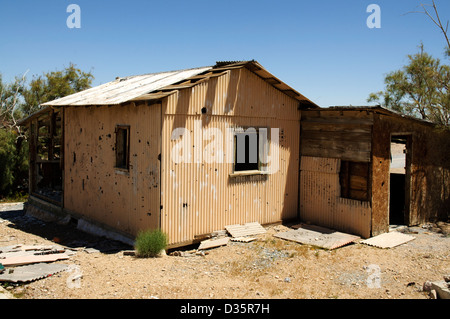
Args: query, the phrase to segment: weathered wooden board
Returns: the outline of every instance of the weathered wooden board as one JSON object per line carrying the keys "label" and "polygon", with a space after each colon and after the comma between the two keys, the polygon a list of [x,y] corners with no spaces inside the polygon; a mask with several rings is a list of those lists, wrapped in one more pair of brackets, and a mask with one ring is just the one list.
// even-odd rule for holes
{"label": "weathered wooden board", "polygon": [[393,231],[388,233],[384,233],[374,237],[362,241],[360,242],[367,245],[374,246],[380,248],[392,248],[397,246],[408,242],[415,239],[415,237],[401,233],[396,231]]}
{"label": "weathered wooden board", "polygon": [[345,160],[360,162],[371,162],[371,152],[367,150],[366,151],[360,150],[354,150],[346,148],[347,147],[343,145],[337,146],[334,148],[324,148],[317,144],[311,143],[307,143],[302,140],[301,151],[303,156],[317,157],[334,158]]}
{"label": "weathered wooden board", "polygon": [[231,225],[225,226],[225,228],[232,236],[233,237],[241,237],[254,235],[261,234],[265,233],[267,231],[257,222],[253,222],[251,223],[247,223],[243,225]]}
{"label": "weathered wooden board", "polygon": [[294,227],[298,229],[296,229],[281,233],[274,234],[274,238],[275,237],[300,243],[305,244],[316,246],[330,250],[335,249],[350,243],[361,238],[358,236],[352,235],[335,231],[327,228],[317,226],[309,225],[298,225]]}
{"label": "weathered wooden board", "polygon": [[222,237],[224,238],[214,239],[209,239],[201,242],[199,248],[198,246],[198,250],[200,250],[218,247],[220,246],[227,245],[229,241],[230,238],[228,237]]}
{"label": "weathered wooden board", "polygon": [[319,123],[309,122],[305,122],[301,121],[302,131],[308,131],[327,132],[331,132],[354,133],[362,133],[371,134],[371,126],[367,125],[353,124],[338,124],[340,125],[333,124]]}

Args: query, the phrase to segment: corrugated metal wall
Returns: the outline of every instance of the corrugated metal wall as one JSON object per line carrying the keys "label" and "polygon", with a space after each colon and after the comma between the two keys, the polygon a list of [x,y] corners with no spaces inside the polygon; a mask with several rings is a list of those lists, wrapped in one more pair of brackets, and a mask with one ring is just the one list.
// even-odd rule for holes
{"label": "corrugated metal wall", "polygon": [[[81,107],[69,107],[65,109],[65,142],[64,199],[65,209],[84,216],[89,220],[111,227],[126,234],[135,235],[139,229],[157,228],[159,224],[160,177],[160,164],[158,157],[160,150],[161,104],[149,106],[145,104],[135,105],[131,103],[123,106]],[[115,169],[115,131],[116,125],[130,125],[130,165],[129,172],[122,172]]]}
{"label": "corrugated metal wall", "polygon": [[[251,72],[245,69],[233,70],[222,76],[203,82],[191,89],[182,90],[163,101],[162,158],[161,228],[169,234],[170,243],[174,244],[192,241],[196,236],[223,229],[225,225],[257,221],[261,224],[265,224],[296,217],[298,208],[299,128],[300,113],[297,109],[298,102],[277,90]],[[218,128],[223,134],[224,146],[226,128],[245,127],[267,127],[280,129],[279,150],[279,170],[276,174],[232,177],[233,164],[225,162],[233,147],[222,153],[223,163],[208,163],[204,160],[195,163],[196,156],[211,142],[200,137],[196,126],[201,129]],[[190,133],[192,144],[191,158],[193,163],[175,163],[171,157],[172,149],[181,139],[171,140],[172,133],[175,128],[186,128]],[[206,113],[202,114],[202,108],[206,108]]]}
{"label": "corrugated metal wall", "polygon": [[365,238],[370,237],[371,223],[371,209],[370,202],[341,198],[340,193],[339,177],[340,159],[303,156],[301,157],[300,188],[300,216],[301,220],[306,221],[341,231],[360,235]]}

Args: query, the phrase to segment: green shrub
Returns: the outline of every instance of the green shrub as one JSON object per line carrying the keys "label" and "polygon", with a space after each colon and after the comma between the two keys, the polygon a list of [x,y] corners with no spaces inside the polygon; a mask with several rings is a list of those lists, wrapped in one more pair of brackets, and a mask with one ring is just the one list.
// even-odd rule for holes
{"label": "green shrub", "polygon": [[28,191],[28,144],[23,138],[17,138],[17,134],[13,131],[4,128],[0,128],[0,199],[8,197],[15,194],[18,195],[22,194],[23,195]]}
{"label": "green shrub", "polygon": [[12,186],[14,182],[14,174],[15,154],[16,150],[15,145],[15,136],[11,132],[6,130],[2,128],[0,131],[0,189],[0,197],[9,195],[12,190]]}
{"label": "green shrub", "polygon": [[136,255],[139,257],[154,257],[158,255],[161,251],[165,249],[168,243],[168,238],[166,234],[157,228],[156,230],[140,231],[137,236],[135,242]]}

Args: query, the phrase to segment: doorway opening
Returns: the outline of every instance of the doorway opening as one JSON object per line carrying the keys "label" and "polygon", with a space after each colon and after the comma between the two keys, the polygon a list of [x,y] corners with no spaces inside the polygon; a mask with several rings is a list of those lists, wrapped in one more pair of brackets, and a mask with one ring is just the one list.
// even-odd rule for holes
{"label": "doorway opening", "polygon": [[410,186],[410,158],[411,140],[410,136],[399,136],[395,135],[391,137],[391,144],[390,181],[389,216],[389,224],[395,227],[394,225],[407,225],[409,218],[409,204],[410,198],[409,194]]}

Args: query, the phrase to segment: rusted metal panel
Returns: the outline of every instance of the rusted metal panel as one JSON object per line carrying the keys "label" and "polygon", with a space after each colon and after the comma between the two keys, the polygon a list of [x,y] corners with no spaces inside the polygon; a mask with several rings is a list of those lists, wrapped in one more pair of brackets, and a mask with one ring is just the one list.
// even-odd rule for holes
{"label": "rusted metal panel", "polygon": [[[246,69],[237,69],[202,83],[191,89],[187,89],[168,97],[163,103],[162,150],[162,194],[161,229],[168,233],[170,243],[175,244],[194,240],[199,235],[222,229],[227,225],[255,222],[266,224],[296,217],[298,208],[299,127],[300,113],[298,109],[298,101],[285,95]],[[233,147],[227,149],[225,131],[238,127],[264,127],[280,129],[279,148],[279,168],[276,173],[233,177],[233,163],[226,162],[227,156],[233,152]],[[223,135],[224,152],[221,156],[222,162],[213,161],[209,162],[198,158],[211,141],[203,137],[198,133],[207,134],[209,129],[218,129]],[[191,163],[175,163],[171,157],[172,150],[181,140],[171,138],[175,128],[186,128],[190,134],[191,144],[190,149]],[[207,109],[202,114],[202,107]]]}
{"label": "rusted metal panel", "polygon": [[[135,235],[139,229],[157,228],[159,224],[160,170],[158,158],[160,151],[160,116],[161,108],[159,104],[149,106],[146,104],[136,105],[129,104],[124,106],[85,108],[66,108],[65,127],[65,171],[64,203],[67,210],[81,214],[87,218],[131,235]],[[130,163],[129,171],[122,171],[115,168],[115,131],[116,125],[130,125]]]}
{"label": "rusted metal panel", "polygon": [[345,232],[356,234],[366,238],[370,236],[370,229],[371,207],[369,202],[340,198],[340,192],[339,177],[340,159],[302,156],[301,161],[300,184],[300,217],[303,221],[307,221],[322,226]]}
{"label": "rusted metal panel", "polygon": [[372,231],[372,237],[387,232],[389,229],[389,198],[390,178],[389,174],[390,160],[390,150],[391,140],[389,128],[385,127],[380,120],[380,115],[376,114],[373,128],[372,165]]}
{"label": "rusted metal panel", "polygon": [[388,114],[377,114],[374,119],[373,164],[373,179],[372,183],[373,195],[373,219],[374,235],[382,233],[387,229],[389,222],[389,201],[390,197],[389,186],[389,170],[391,137],[398,135],[408,136],[406,160],[406,183],[405,187],[406,207],[410,211],[405,218],[406,225],[415,225],[432,220],[446,219],[450,208],[450,160],[450,143],[449,132],[435,127],[427,122],[405,118]]}

